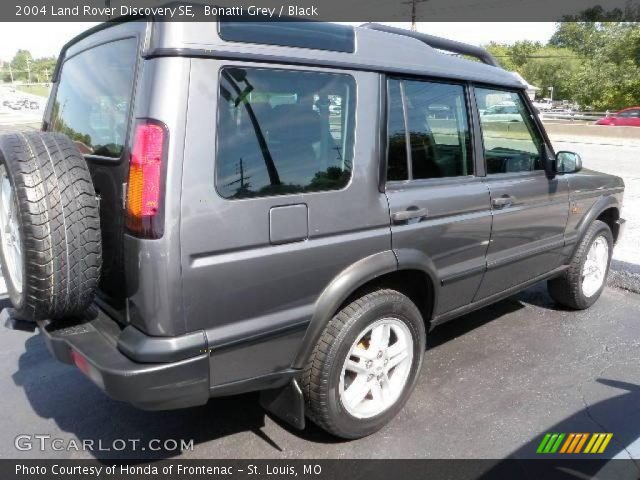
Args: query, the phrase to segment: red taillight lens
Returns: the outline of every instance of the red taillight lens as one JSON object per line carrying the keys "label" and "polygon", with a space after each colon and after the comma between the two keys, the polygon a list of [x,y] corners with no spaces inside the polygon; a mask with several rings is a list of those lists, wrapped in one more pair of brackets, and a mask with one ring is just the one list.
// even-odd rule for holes
{"label": "red taillight lens", "polygon": [[147,120],[143,120],[136,125],[130,160],[127,199],[127,226],[130,232],[138,236],[149,238],[161,238],[163,231],[163,214],[162,209],[164,176],[163,169],[166,156],[167,132],[166,127],[158,122]]}
{"label": "red taillight lens", "polygon": [[89,375],[90,371],[89,365],[85,357],[80,354],[74,350],[71,350],[71,359],[78,369],[82,371],[85,375]]}

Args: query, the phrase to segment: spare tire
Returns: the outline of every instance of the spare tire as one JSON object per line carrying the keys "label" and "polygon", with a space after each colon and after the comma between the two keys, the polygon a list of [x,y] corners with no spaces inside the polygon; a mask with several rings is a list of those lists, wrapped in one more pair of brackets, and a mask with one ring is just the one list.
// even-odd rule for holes
{"label": "spare tire", "polygon": [[18,316],[26,320],[55,319],[80,315],[92,303],[99,280],[101,267],[101,241],[98,203],[87,164],[71,140],[62,134],[42,132],[6,134],[0,137],[0,262],[10,298]]}

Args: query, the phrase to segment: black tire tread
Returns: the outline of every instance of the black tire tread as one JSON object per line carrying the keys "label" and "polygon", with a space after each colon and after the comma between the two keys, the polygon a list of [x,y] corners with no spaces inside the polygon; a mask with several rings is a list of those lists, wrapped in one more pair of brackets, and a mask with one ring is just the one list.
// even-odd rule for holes
{"label": "black tire tread", "polygon": [[301,386],[306,402],[306,415],[315,423],[323,429],[336,436],[343,436],[338,426],[333,423],[328,406],[328,395],[326,386],[329,382],[330,371],[327,367],[331,349],[340,336],[341,332],[346,328],[349,321],[370,305],[379,301],[388,301],[390,296],[406,298],[402,293],[391,289],[376,289],[359,297],[343,308],[329,321],[306,364],[301,381]]}
{"label": "black tire tread", "polygon": [[595,220],[589,227],[580,242],[570,261],[568,268],[562,275],[547,282],[548,291],[553,300],[558,303],[571,309],[580,310],[587,308],[599,297],[599,293],[594,295],[593,301],[587,301],[582,294],[581,287],[582,264],[590,246],[598,231],[605,229],[609,232],[609,243],[610,250],[613,246],[611,240],[612,238],[610,230],[607,224],[599,220]]}
{"label": "black tire tread", "polygon": [[93,300],[99,281],[102,261],[99,208],[88,166],[71,140],[62,134],[45,132],[27,132],[4,135],[0,141],[3,160],[12,178],[17,198],[25,266],[23,282],[23,298],[20,305],[14,305],[22,317],[36,320],[47,318],[53,319],[78,315],[87,309]]}

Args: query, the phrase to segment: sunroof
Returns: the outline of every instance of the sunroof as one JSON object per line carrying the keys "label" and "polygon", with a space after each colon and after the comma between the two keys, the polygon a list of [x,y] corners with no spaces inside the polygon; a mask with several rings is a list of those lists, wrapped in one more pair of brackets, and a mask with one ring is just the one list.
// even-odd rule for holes
{"label": "sunroof", "polygon": [[355,49],[355,40],[353,27],[328,23],[317,22],[275,21],[262,22],[250,21],[229,21],[221,20],[219,24],[219,32],[221,39],[229,41],[274,45],[353,53]]}

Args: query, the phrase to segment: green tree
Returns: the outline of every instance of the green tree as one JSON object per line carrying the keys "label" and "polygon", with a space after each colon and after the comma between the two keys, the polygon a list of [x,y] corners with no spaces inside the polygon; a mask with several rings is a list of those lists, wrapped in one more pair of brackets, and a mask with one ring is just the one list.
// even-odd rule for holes
{"label": "green tree", "polygon": [[554,98],[573,101],[583,106],[590,106],[597,110],[615,110],[626,106],[640,104],[640,24],[626,21],[611,21],[632,18],[628,11],[617,10],[606,12],[599,6],[565,22],[558,23],[554,34],[546,46],[530,42],[517,42],[512,45],[490,43],[487,48],[500,62],[504,68],[518,72],[532,84],[541,88],[541,95],[546,95],[549,87],[554,87]]}
{"label": "green tree", "polygon": [[21,50],[23,49],[17,51],[14,57],[11,62],[11,68],[12,66],[14,80],[28,81],[28,70],[33,59],[31,53],[27,50]]}

